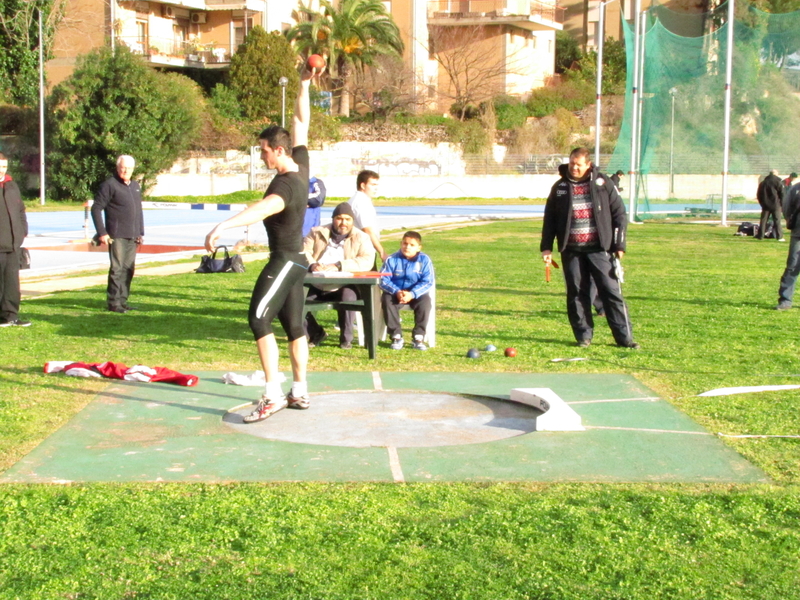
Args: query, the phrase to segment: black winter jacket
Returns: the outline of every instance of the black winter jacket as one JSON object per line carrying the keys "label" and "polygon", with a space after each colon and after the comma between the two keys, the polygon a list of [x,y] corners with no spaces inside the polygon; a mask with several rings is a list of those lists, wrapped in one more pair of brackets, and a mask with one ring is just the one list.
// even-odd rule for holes
{"label": "black winter jacket", "polygon": [[13,252],[19,250],[28,232],[28,227],[24,204],[21,198],[20,191],[16,183],[9,179],[0,184],[0,252]]}
{"label": "black winter jacket", "polygon": [[[140,185],[134,179],[127,186],[116,174],[101,184],[91,210],[91,214],[98,236],[108,235],[112,238],[135,239],[144,235],[144,228]],[[105,225],[102,219],[105,212]]]}
{"label": "black winter jacket", "polygon": [[763,209],[771,211],[781,208],[783,199],[784,189],[783,182],[775,175],[771,173],[759,184],[757,191],[757,198],[758,202]]}
{"label": "black winter jacket", "polygon": [[[607,252],[626,251],[626,230],[627,222],[625,208],[616,188],[607,176],[591,166],[590,177],[590,192],[600,247]],[[558,168],[562,178],[553,186],[546,202],[540,251],[552,251],[554,239],[558,240],[558,251],[563,252],[567,246],[572,218],[572,188],[568,175],[568,165],[563,164]]]}

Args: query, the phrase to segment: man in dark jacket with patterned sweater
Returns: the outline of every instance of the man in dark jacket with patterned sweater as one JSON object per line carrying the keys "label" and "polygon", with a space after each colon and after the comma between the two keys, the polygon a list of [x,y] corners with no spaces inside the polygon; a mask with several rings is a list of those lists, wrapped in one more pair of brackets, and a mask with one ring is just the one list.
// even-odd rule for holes
{"label": "man in dark jacket with patterned sweater", "polygon": [[26,215],[19,188],[7,173],[8,160],[4,154],[0,153],[0,327],[19,326],[29,326],[31,322],[18,319],[21,296],[19,279],[20,249],[28,230]]}
{"label": "man in dark jacket with patterned sweater", "polygon": [[615,187],[608,177],[592,166],[587,148],[577,148],[572,151],[568,165],[561,165],[559,170],[562,177],[553,187],[546,203],[540,249],[546,264],[551,264],[554,239],[558,241],[566,284],[568,317],[579,346],[586,347],[590,345],[593,334],[593,321],[591,313],[590,280],[594,278],[599,296],[603,303],[609,325],[618,346],[635,349],[640,347],[633,339],[631,326],[612,258],[621,259],[625,250],[626,216],[624,206]]}
{"label": "man in dark jacket with patterned sweater", "polygon": [[101,184],[91,210],[93,220],[99,242],[108,245],[110,264],[107,291],[107,307],[110,312],[125,313],[133,309],[127,302],[130,292],[130,286],[134,274],[137,246],[142,243],[144,231],[141,191],[139,183],[131,179],[135,166],[134,157],[123,155],[117,159],[116,173]]}

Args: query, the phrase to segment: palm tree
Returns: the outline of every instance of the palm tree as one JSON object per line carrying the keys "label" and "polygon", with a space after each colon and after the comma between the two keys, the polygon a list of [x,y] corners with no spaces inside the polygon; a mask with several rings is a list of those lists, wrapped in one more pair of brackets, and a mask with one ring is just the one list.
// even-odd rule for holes
{"label": "palm tree", "polygon": [[305,57],[315,53],[325,56],[328,63],[328,73],[334,94],[339,99],[339,114],[349,117],[349,90],[351,78],[356,70],[363,71],[366,66],[372,65],[377,57],[384,55],[401,56],[404,48],[398,28],[380,0],[340,0],[336,8],[330,0],[320,0],[320,11],[315,11],[301,4],[296,19],[299,23],[287,32],[287,37],[295,46],[299,53]]}

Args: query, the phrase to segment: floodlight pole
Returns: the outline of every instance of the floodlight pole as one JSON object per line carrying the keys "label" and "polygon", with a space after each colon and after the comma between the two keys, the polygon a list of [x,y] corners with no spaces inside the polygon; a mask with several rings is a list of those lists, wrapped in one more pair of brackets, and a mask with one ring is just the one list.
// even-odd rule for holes
{"label": "floodlight pole", "polygon": [[45,115],[44,98],[44,57],[43,48],[44,44],[43,33],[42,12],[39,8],[39,21],[38,25],[39,45],[39,156],[40,188],[40,205],[45,206],[45,124],[44,119]]}
{"label": "floodlight pole", "polygon": [[601,2],[599,6],[598,41],[596,77],[597,75],[596,88],[596,112],[595,135],[595,166],[599,168],[600,164],[601,124],[602,96],[602,81],[603,59],[604,37],[605,13],[605,9],[607,2]]}
{"label": "floodlight pole", "polygon": [[285,115],[286,93],[286,87],[288,83],[288,78],[282,76],[279,80],[279,84],[282,90],[282,119],[281,126],[285,129]]}
{"label": "floodlight pole", "polygon": [[634,48],[633,65],[634,71],[632,79],[632,111],[630,123],[631,125],[631,140],[629,178],[629,203],[628,218],[631,223],[635,221],[635,212],[636,206],[635,191],[637,183],[636,177],[637,159],[637,139],[638,105],[639,60],[638,59],[640,42],[639,19],[639,14],[641,11],[641,0],[635,0],[634,13]]}
{"label": "floodlight pole", "polygon": [[727,226],[728,195],[728,182],[730,151],[730,132],[732,67],[734,32],[734,0],[728,0],[727,37],[726,77],[725,90],[724,134],[722,194],[721,205],[721,226]]}
{"label": "floodlight pole", "polygon": [[112,53],[114,52],[115,48],[115,16],[116,0],[109,0],[110,14],[110,45]]}
{"label": "floodlight pole", "polygon": [[669,176],[669,197],[674,198],[674,137],[675,115],[675,100],[677,92],[677,88],[673,87],[669,91],[671,98],[671,124],[670,147]]}
{"label": "floodlight pole", "polygon": [[[646,53],[646,24],[647,10],[643,10],[640,14],[640,44],[639,59],[640,63],[639,68],[639,107],[637,123],[637,157],[636,170],[641,175],[642,151],[642,128],[644,109],[644,93],[645,95],[644,82],[645,59]],[[636,202],[638,207],[638,187],[636,193]]]}

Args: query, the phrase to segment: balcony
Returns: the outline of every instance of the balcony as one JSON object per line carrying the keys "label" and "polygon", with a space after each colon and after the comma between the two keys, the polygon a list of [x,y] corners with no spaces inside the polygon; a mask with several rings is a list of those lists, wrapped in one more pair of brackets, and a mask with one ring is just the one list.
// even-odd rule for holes
{"label": "balcony", "polygon": [[494,25],[510,25],[533,31],[562,30],[563,26],[565,9],[554,3],[546,3],[535,0],[430,0],[428,4],[428,20],[430,25],[439,26]]}
{"label": "balcony", "polygon": [[145,40],[139,38],[121,36],[117,38],[118,42],[130,48],[133,53],[144,56],[151,64],[178,67],[207,68],[228,68],[231,57],[229,50],[225,47],[200,44],[194,41],[179,42],[171,38],[158,38],[151,36]]}

